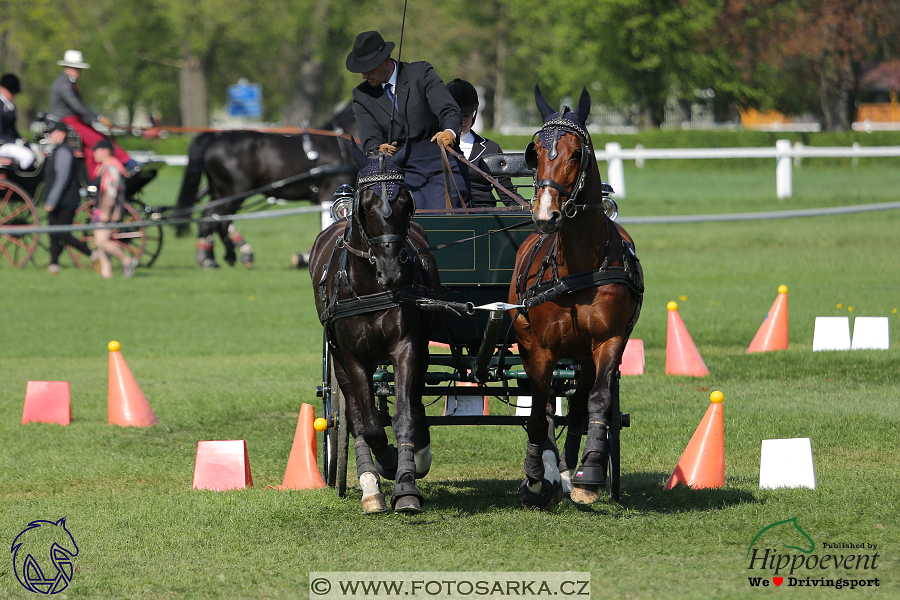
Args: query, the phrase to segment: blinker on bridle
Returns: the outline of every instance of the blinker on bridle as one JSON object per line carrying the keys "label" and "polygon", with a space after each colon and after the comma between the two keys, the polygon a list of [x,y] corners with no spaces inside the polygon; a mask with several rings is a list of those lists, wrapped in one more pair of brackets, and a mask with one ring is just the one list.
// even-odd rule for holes
{"label": "blinker on bridle", "polygon": [[[546,121],[539,131],[535,133],[525,152],[526,165],[534,171],[534,180],[535,200],[540,189],[546,187],[554,188],[563,198],[567,198],[563,212],[569,218],[578,212],[574,201],[578,193],[583,187],[591,157],[590,148],[587,142],[589,135],[586,129],[579,124],[572,120],[565,118],[565,114],[571,111],[568,106],[564,106],[557,116]],[[547,158],[553,162],[558,156],[558,142],[565,133],[570,133],[578,138],[581,143],[581,161],[577,180],[571,192],[555,180],[547,178],[537,181],[537,162],[536,139],[540,139],[547,152]]]}

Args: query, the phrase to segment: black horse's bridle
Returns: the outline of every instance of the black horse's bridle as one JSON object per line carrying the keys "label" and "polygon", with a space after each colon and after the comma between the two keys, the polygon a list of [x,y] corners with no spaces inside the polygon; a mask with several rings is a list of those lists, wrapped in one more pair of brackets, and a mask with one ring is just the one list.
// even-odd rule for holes
{"label": "black horse's bridle", "polygon": [[[544,123],[541,129],[533,135],[532,139],[525,151],[525,161],[527,166],[534,171],[534,180],[535,200],[540,189],[547,187],[555,189],[563,198],[567,198],[562,211],[565,216],[572,217],[581,209],[586,209],[589,205],[578,206],[574,204],[574,200],[583,187],[593,154],[588,143],[589,135],[586,129],[574,121],[565,118],[566,111],[571,112],[565,105],[558,115]],[[566,132],[576,136],[581,143],[581,160],[577,180],[571,191],[556,181],[548,178],[537,181],[537,159],[536,140],[540,137],[543,146],[546,139],[550,142],[547,148],[547,157],[551,162],[558,157],[557,145],[559,140]]]}
{"label": "black horse's bridle", "polygon": [[[415,200],[410,190],[405,184],[405,176],[401,173],[387,174],[385,166],[384,155],[380,155],[379,174],[359,177],[354,195],[353,206],[351,217],[356,221],[361,235],[367,247],[367,251],[361,251],[351,246],[349,237],[350,228],[346,229],[344,237],[338,239],[336,243],[338,247],[342,246],[358,257],[368,260],[371,264],[375,264],[376,258],[373,252],[374,246],[396,242],[403,242],[407,239],[409,231],[409,224],[404,234],[388,234],[372,237],[367,234],[361,216],[362,212],[359,208],[360,198],[363,191],[380,185],[382,204],[381,209],[382,215],[386,218],[392,214],[391,201],[398,197],[402,189],[406,189],[413,201],[413,215],[415,211]],[[404,246],[399,257],[401,262],[408,262],[410,255]],[[389,194],[389,187],[394,185],[398,187],[397,193]]]}

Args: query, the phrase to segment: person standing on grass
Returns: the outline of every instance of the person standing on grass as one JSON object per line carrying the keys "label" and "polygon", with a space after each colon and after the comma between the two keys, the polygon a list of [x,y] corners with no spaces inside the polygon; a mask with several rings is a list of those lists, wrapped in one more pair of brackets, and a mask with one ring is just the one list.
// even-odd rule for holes
{"label": "person standing on grass", "polygon": [[[94,159],[99,166],[97,176],[100,181],[96,207],[94,211],[94,221],[100,223],[121,222],[124,211],[126,170],[114,154],[113,144],[107,139],[102,139],[95,144],[93,151]],[[96,229],[93,234],[99,253],[100,270],[101,276],[107,279],[112,279],[112,269],[110,256],[115,256],[122,264],[123,276],[127,278],[133,275],[138,262],[136,257],[127,257],[122,249],[111,237],[111,229]]]}
{"label": "person standing on grass", "polygon": [[[53,122],[47,133],[49,140],[55,149],[47,160],[43,171],[45,184],[47,191],[44,208],[48,213],[48,224],[53,225],[71,225],[76,211],[81,201],[79,193],[79,185],[73,152],[66,140],[68,131],[66,125],[60,122]],[[85,242],[74,237],[71,232],[50,233],[50,263],[47,270],[54,275],[60,274],[59,257],[67,244],[90,257],[93,265],[99,256],[92,252]]]}

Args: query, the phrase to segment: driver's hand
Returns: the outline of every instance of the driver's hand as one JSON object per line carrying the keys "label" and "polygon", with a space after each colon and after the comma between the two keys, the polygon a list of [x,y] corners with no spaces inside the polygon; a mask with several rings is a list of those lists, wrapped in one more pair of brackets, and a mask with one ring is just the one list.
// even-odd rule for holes
{"label": "driver's hand", "polygon": [[394,142],[389,144],[387,143],[379,145],[379,151],[384,154],[392,156],[396,153],[397,149],[396,142]]}
{"label": "driver's hand", "polygon": [[449,130],[445,130],[435,134],[430,141],[441,144],[445,147],[452,147],[455,142],[455,137],[453,133]]}
{"label": "driver's hand", "polygon": [[98,119],[101,124],[108,128],[112,128],[114,126],[113,125],[112,121],[108,118],[102,115],[100,115]]}

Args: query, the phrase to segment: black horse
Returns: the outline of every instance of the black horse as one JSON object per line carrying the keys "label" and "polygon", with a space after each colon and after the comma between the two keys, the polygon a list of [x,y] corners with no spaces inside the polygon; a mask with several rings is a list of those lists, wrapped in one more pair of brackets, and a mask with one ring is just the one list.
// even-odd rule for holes
{"label": "black horse", "polygon": [[[377,474],[395,480],[391,501],[394,512],[420,513],[423,500],[415,485],[415,479],[426,475],[431,464],[430,439],[422,398],[425,374],[428,368],[429,314],[416,305],[416,297],[434,297],[440,286],[436,264],[431,253],[418,251],[429,246],[423,230],[410,220],[415,212],[414,198],[403,183],[402,167],[408,157],[409,143],[393,158],[383,155],[369,160],[354,142],[352,153],[361,170],[351,215],[331,225],[319,235],[312,247],[309,270],[315,286],[315,302],[335,363],[336,380],[346,399],[346,414],[354,444],[364,512],[368,514],[387,510]],[[392,426],[399,449],[389,444],[374,399],[373,372],[389,359],[394,368],[395,404]]]}
{"label": "black horse", "polygon": [[[276,190],[263,190],[259,192],[290,200],[309,200],[320,204],[330,199],[334,190],[341,185],[355,181],[357,168],[351,156],[349,140],[343,135],[339,113],[335,120],[325,125],[329,129],[309,130],[296,134],[284,134],[239,130],[201,133],[192,141],[188,154],[189,161],[173,216],[188,217],[197,200],[202,178],[206,174],[211,205],[204,210],[203,216],[236,213],[249,192],[289,178],[296,179]],[[253,266],[252,248],[231,221],[198,224],[197,261],[203,268],[218,268],[212,247],[217,232],[225,246],[225,261],[232,266],[236,261],[238,248],[241,262],[247,266]],[[178,234],[182,235],[188,226],[178,226]]]}

